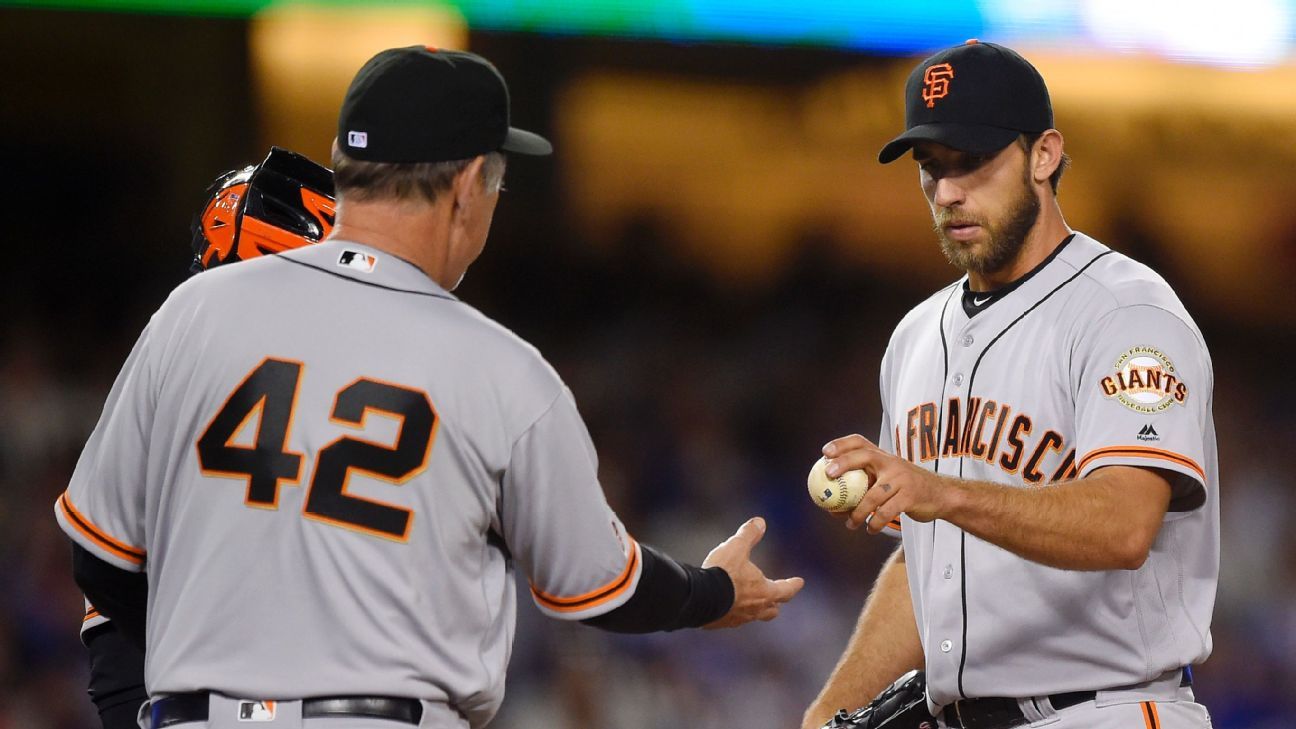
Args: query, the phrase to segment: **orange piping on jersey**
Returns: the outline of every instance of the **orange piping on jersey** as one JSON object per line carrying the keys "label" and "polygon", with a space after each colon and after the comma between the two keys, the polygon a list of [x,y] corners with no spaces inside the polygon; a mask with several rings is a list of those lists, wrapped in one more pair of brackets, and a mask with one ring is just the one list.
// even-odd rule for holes
{"label": "orange piping on jersey", "polygon": [[131,546],[110,537],[76,510],[65,492],[59,499],[58,504],[68,521],[78,532],[105,550],[135,565],[143,565],[146,554],[145,550]]}
{"label": "orange piping on jersey", "polygon": [[101,616],[98,610],[91,607],[86,613],[83,619],[83,623],[88,622],[96,618]]}
{"label": "orange piping on jersey", "polygon": [[886,526],[891,528],[897,531],[901,531],[902,527],[901,523],[898,517],[889,522]]}
{"label": "orange piping on jersey", "polygon": [[1155,702],[1149,701],[1140,703],[1144,711],[1145,729],[1162,729],[1159,720],[1159,716],[1157,711]]}
{"label": "orange piping on jersey", "polygon": [[1169,461],[1188,468],[1200,476],[1204,483],[1207,479],[1203,468],[1190,458],[1174,452],[1154,448],[1138,446],[1113,446],[1099,449],[1091,452],[1080,460],[1077,471],[1082,472],[1090,462],[1096,459],[1114,456],[1122,456],[1157,459]]}
{"label": "orange piping on jersey", "polygon": [[572,597],[559,597],[550,595],[539,590],[533,584],[531,588],[532,594],[544,607],[557,612],[575,612],[598,606],[618,597],[628,589],[634,572],[638,565],[638,546],[634,539],[626,535],[630,543],[630,554],[624,569],[616,578],[609,583],[584,594]]}

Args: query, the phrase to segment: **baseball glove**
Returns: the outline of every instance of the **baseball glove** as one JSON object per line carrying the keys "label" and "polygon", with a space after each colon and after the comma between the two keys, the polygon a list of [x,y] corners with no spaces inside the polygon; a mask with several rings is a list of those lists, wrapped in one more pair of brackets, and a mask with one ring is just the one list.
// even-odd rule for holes
{"label": "baseball glove", "polygon": [[936,721],[928,710],[925,695],[925,673],[918,670],[912,670],[899,678],[866,706],[849,713],[843,708],[834,717],[822,729],[935,729]]}

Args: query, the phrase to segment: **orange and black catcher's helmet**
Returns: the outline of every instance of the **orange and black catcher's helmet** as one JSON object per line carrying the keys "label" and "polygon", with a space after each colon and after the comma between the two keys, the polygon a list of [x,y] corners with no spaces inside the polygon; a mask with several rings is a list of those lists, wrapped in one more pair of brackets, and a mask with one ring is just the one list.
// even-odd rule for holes
{"label": "orange and black catcher's helmet", "polygon": [[321,241],[332,230],[335,218],[333,172],[296,153],[273,146],[266,159],[259,164],[223,173],[209,188],[207,201],[192,225],[195,272],[228,263],[281,252]]}

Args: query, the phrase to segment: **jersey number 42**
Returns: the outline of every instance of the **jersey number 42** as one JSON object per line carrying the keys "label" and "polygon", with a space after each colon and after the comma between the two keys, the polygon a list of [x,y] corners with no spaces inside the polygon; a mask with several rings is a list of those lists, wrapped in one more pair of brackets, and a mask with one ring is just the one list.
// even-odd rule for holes
{"label": "jersey number 42", "polygon": [[[347,483],[352,474],[358,472],[399,486],[425,470],[439,419],[425,391],[361,377],[337,392],[329,421],[348,427],[363,428],[366,416],[371,411],[400,420],[394,446],[346,436],[339,437],[319,449],[303,508],[305,518],[402,542],[407,540],[413,515],[409,509],[347,494]],[[299,483],[304,455],[287,449],[304,364],[269,357],[256,366],[232,392],[196,443],[200,468],[205,475],[245,479],[247,483],[246,505],[271,510],[278,508],[280,486]],[[253,446],[235,444],[235,439],[253,419],[258,418]]]}

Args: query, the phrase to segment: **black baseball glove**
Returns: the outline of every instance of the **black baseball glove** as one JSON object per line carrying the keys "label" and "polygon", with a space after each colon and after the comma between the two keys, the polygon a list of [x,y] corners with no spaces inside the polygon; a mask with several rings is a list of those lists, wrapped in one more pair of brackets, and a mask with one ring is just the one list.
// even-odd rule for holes
{"label": "black baseball glove", "polygon": [[866,706],[849,713],[843,708],[834,717],[822,729],[936,729],[936,721],[928,710],[925,695],[925,673],[918,670],[912,670],[899,678]]}

